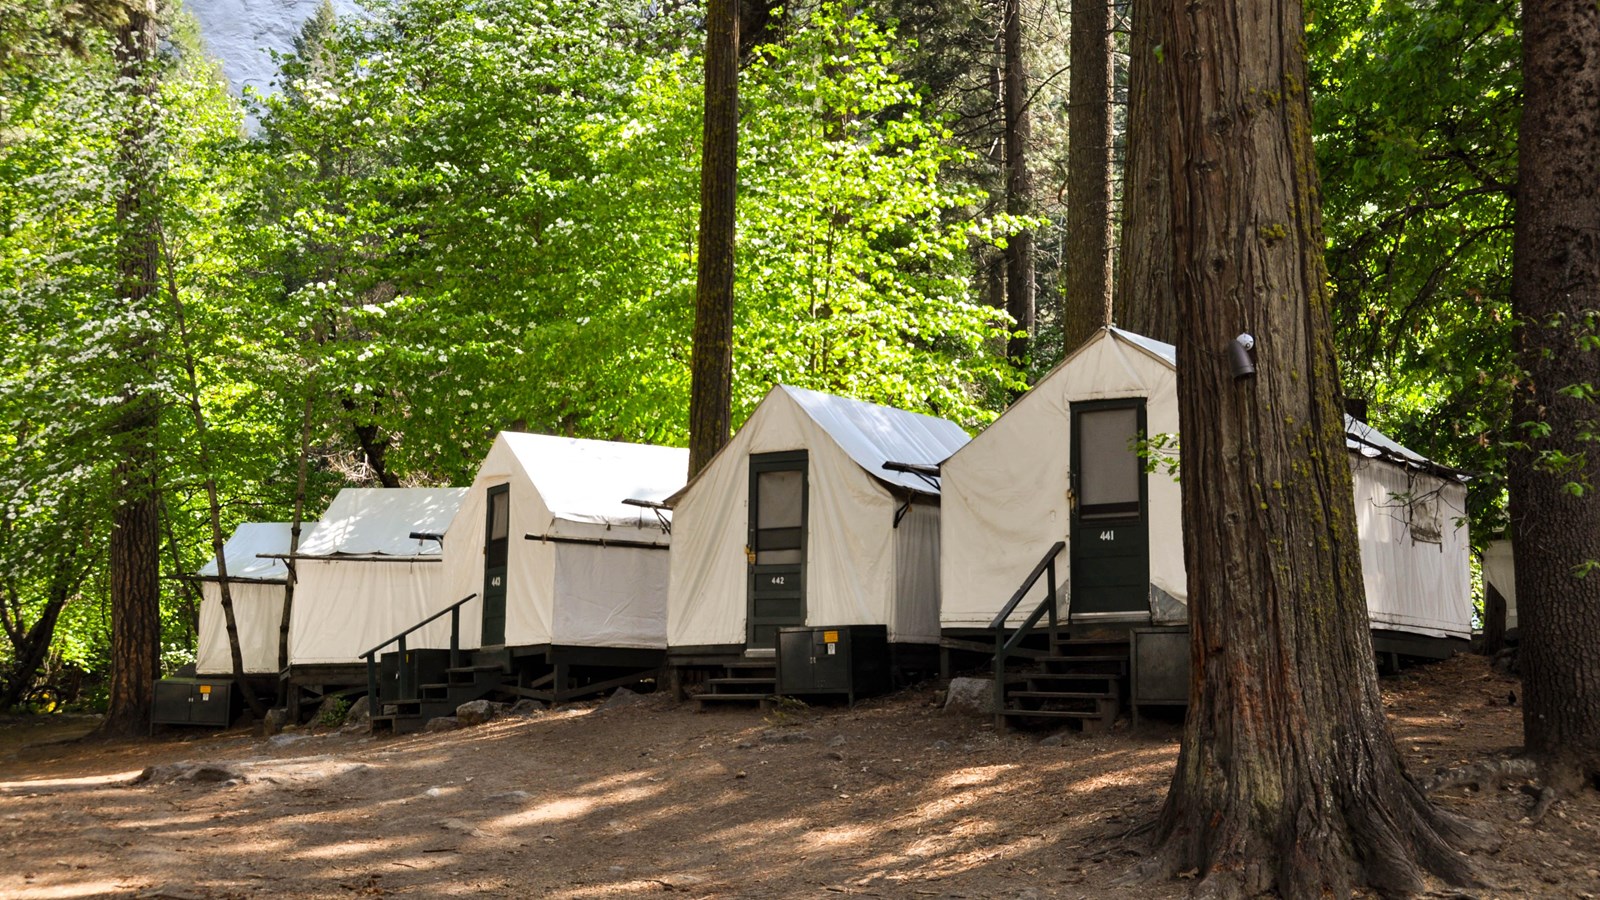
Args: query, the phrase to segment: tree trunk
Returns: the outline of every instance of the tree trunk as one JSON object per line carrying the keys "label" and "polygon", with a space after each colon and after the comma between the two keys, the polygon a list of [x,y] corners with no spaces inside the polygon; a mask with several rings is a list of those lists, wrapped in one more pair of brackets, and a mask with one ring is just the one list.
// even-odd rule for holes
{"label": "tree trunk", "polygon": [[706,21],[705,90],[696,298],[691,372],[689,477],[696,475],[728,440],[731,425],[734,257],[738,111],[737,72],[739,45],[738,4],[733,0],[708,0]]}
{"label": "tree trunk", "polygon": [[[159,570],[159,500],[155,474],[160,411],[158,397],[147,385],[153,377],[154,335],[141,325],[132,325],[124,347],[124,360],[130,369],[109,449],[118,456],[114,472],[114,506],[109,556],[112,631],[110,701],[99,733],[109,736],[130,736],[145,733],[149,724],[154,682],[159,673],[160,605]],[[155,231],[148,145],[154,134],[156,24],[150,6],[134,2],[128,6],[127,21],[116,31],[114,48],[125,120],[118,138],[117,163],[122,181],[116,204],[119,299],[127,310],[147,310],[157,289],[158,246]]]}
{"label": "tree trunk", "polygon": [[1517,362],[1526,373],[1514,400],[1515,434],[1527,436],[1527,445],[1512,454],[1508,471],[1521,648],[1526,749],[1551,769],[1550,780],[1565,788],[1576,775],[1600,775],[1600,573],[1595,568],[1600,551],[1600,504],[1592,461],[1597,405],[1594,392],[1600,381],[1600,212],[1600,11],[1576,0],[1525,0],[1523,7],[1523,115],[1518,144],[1519,172],[1512,286]]}
{"label": "tree trunk", "polygon": [[1112,58],[1109,49],[1111,37],[1111,2],[1073,2],[1070,21],[1070,56],[1067,212],[1066,221],[1067,254],[1062,326],[1065,347],[1070,351],[1107,323],[1110,314],[1112,222],[1111,148]]}
{"label": "tree trunk", "polygon": [[[1032,183],[1027,161],[1028,146],[1031,135],[1028,74],[1023,52],[1021,0],[1003,0],[1004,118],[1004,149],[1006,173],[1006,206],[1008,214],[1026,216],[1032,214]],[[1006,355],[1017,368],[1026,367],[1031,340],[1035,332],[1035,288],[1034,235],[1030,228],[1011,236],[1004,251],[1006,274],[1006,308],[1013,320],[1013,335],[1008,342]]]}
{"label": "tree trunk", "polygon": [[[1200,894],[1248,897],[1276,889],[1284,897],[1348,896],[1356,883],[1397,895],[1421,892],[1425,870],[1457,884],[1474,881],[1469,864],[1456,847],[1481,845],[1485,831],[1436,808],[1404,772],[1379,696],[1365,598],[1332,335],[1305,74],[1302,11],[1297,0],[1242,0],[1230,4],[1170,4],[1165,29],[1177,93],[1169,141],[1179,310],[1178,379],[1183,446],[1181,472],[1193,663],[1188,712],[1178,765],[1158,828],[1159,849],[1147,874],[1199,871]],[[1256,335],[1258,375],[1236,379],[1230,366],[1229,342],[1242,331]]]}
{"label": "tree trunk", "polygon": [[289,668],[289,641],[296,582],[296,573],[294,557],[297,552],[302,531],[310,448],[315,391],[313,382],[308,384],[304,404],[297,467],[297,476],[291,521],[290,540],[286,565],[288,572],[285,584],[284,599],[280,620],[277,666],[280,675],[278,703],[283,706],[287,702],[286,690],[287,683],[281,676]]}
{"label": "tree trunk", "polygon": [[1164,46],[1160,30],[1162,18],[1158,0],[1132,0],[1126,147],[1122,202],[1122,227],[1112,321],[1125,329],[1173,344],[1177,336],[1177,306],[1173,287],[1170,167],[1164,138],[1171,125],[1171,59],[1158,58],[1157,48]]}
{"label": "tree trunk", "polygon": [[195,439],[208,507],[212,548],[217,569],[220,604],[224,614],[233,678],[236,688],[257,720],[262,719],[267,711],[246,677],[225,552],[226,535],[223,529],[215,466],[210,452],[208,423],[203,409],[193,342],[182,297],[176,279],[174,261],[166,251],[165,237],[158,220],[156,234],[162,239],[163,257],[166,264],[167,287],[181,346],[183,370],[186,378],[187,400],[195,430]]}
{"label": "tree trunk", "polygon": [[1482,654],[1488,656],[1494,656],[1506,647],[1507,603],[1503,595],[1484,578],[1484,617]]}

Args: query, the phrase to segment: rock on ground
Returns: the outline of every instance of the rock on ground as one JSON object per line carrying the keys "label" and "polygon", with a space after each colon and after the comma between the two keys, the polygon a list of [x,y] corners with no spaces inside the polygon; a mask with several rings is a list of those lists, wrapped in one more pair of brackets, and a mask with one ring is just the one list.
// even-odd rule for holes
{"label": "rock on ground", "polygon": [[429,720],[424,727],[425,733],[431,733],[457,730],[463,727],[462,723],[458,718],[447,716],[445,717],[437,717]]}
{"label": "rock on ground", "polygon": [[992,679],[964,677],[952,679],[948,689],[944,709],[946,713],[976,716],[991,716],[995,715],[994,696],[994,683]]}
{"label": "rock on ground", "polygon": [[487,700],[480,699],[466,702],[458,706],[456,710],[456,718],[462,726],[473,726],[483,724],[495,718],[499,712],[496,705]]}
{"label": "rock on ground", "polygon": [[602,709],[608,710],[628,706],[636,705],[646,699],[641,695],[625,687],[619,687],[614,692],[602,705]]}
{"label": "rock on ground", "polygon": [[365,727],[370,725],[371,711],[370,697],[362,696],[351,705],[346,715],[344,722],[346,726],[357,725]]}
{"label": "rock on ground", "polygon": [[263,735],[269,737],[280,733],[284,727],[292,723],[289,712],[286,708],[275,708],[267,711],[263,720]]}
{"label": "rock on ground", "polygon": [[508,714],[516,716],[531,716],[542,712],[545,708],[544,704],[539,701],[527,698],[517,700],[515,704],[510,707]]}
{"label": "rock on ground", "polygon": [[206,763],[180,762],[148,767],[132,780],[132,784],[193,783],[218,784],[233,781],[244,781],[244,775],[234,767]]}

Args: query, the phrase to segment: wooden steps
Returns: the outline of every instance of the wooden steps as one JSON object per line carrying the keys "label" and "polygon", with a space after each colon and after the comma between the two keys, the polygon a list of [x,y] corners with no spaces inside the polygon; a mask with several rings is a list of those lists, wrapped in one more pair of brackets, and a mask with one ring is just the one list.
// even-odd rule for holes
{"label": "wooden steps", "polygon": [[1054,640],[1047,655],[1021,660],[1027,667],[1004,674],[1004,706],[996,713],[996,722],[1003,727],[1008,722],[1030,725],[1062,720],[1078,722],[1085,733],[1108,730],[1121,712],[1128,689],[1129,653],[1127,639],[1072,639]]}
{"label": "wooden steps", "polygon": [[704,711],[708,705],[751,704],[766,706],[774,699],[777,677],[775,659],[737,661],[724,664],[722,675],[707,679],[704,691],[694,696],[698,709]]}

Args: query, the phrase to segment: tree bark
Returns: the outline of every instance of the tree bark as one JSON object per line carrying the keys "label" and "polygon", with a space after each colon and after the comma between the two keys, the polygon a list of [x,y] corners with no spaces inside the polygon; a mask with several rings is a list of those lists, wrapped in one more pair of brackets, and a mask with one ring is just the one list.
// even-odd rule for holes
{"label": "tree bark", "polygon": [[705,91],[695,319],[691,365],[689,477],[696,475],[728,440],[731,425],[733,328],[738,116],[737,70],[739,47],[738,4],[733,0],[708,0],[706,24]]}
{"label": "tree bark", "polygon": [[[1027,162],[1028,145],[1031,138],[1028,74],[1023,48],[1021,0],[1003,0],[1004,116],[1005,120],[1004,149],[1006,173],[1006,209],[1010,215],[1027,216],[1032,214],[1032,181]],[[1015,367],[1026,367],[1032,337],[1035,332],[1035,281],[1034,236],[1031,228],[1010,236],[1004,251],[1006,274],[1006,308],[1013,321],[1013,333],[1007,344],[1007,356]]]}
{"label": "tree bark", "polygon": [[1506,647],[1507,601],[1494,586],[1484,579],[1484,617],[1482,654],[1491,657]]}
{"label": "tree bark", "polygon": [[291,521],[290,538],[286,567],[289,571],[285,583],[284,600],[280,618],[277,667],[280,674],[278,703],[281,707],[287,700],[285,690],[287,683],[280,675],[289,668],[289,640],[297,577],[294,560],[302,532],[309,461],[315,391],[315,382],[308,383],[303,409],[297,466],[296,484]]}
{"label": "tree bark", "polygon": [[1161,7],[1156,0],[1132,0],[1126,147],[1122,202],[1122,225],[1112,322],[1131,331],[1173,344],[1177,337],[1177,306],[1173,287],[1171,210],[1169,197],[1170,169],[1164,137],[1171,124],[1171,64],[1157,49],[1165,45],[1161,33]]}
{"label": "tree bark", "polygon": [[[133,736],[147,731],[153,698],[153,684],[159,673],[160,605],[159,570],[159,501],[156,474],[160,402],[148,383],[153,377],[154,335],[137,323],[124,342],[124,360],[130,370],[109,444],[118,457],[114,470],[114,508],[109,549],[110,591],[112,624],[110,702],[98,733],[108,736]],[[155,135],[154,111],[157,80],[154,70],[157,30],[151,3],[130,3],[125,22],[116,30],[114,48],[125,120],[118,138],[117,163],[122,183],[116,201],[116,259],[121,303],[129,310],[147,310],[157,290],[158,252],[148,145]]]}
{"label": "tree bark", "polygon": [[[1242,0],[1219,4],[1171,4],[1165,15],[1176,93],[1170,150],[1179,316],[1178,381],[1183,445],[1181,472],[1193,666],[1187,719],[1178,764],[1157,832],[1160,845],[1147,874],[1199,871],[1201,894],[1228,897],[1277,891],[1284,897],[1348,896],[1356,884],[1400,896],[1422,891],[1424,870],[1463,885],[1475,878],[1459,848],[1483,845],[1485,830],[1436,808],[1404,771],[1381,705],[1369,630],[1332,335],[1305,73],[1302,12],[1298,0]],[[1230,366],[1229,343],[1242,331],[1256,335],[1258,375],[1236,379]]]}
{"label": "tree bark", "polygon": [[226,534],[223,529],[215,465],[210,451],[208,422],[202,404],[193,339],[181,293],[177,283],[174,260],[166,250],[165,236],[157,218],[156,233],[161,240],[169,296],[180,342],[188,406],[195,429],[195,438],[208,508],[208,520],[214,557],[217,568],[220,605],[223,610],[234,684],[251,712],[258,720],[264,717],[265,709],[246,677],[225,551]]}
{"label": "tree bark", "polygon": [[1074,348],[1107,322],[1110,314],[1112,223],[1111,141],[1112,59],[1109,49],[1111,37],[1111,2],[1073,2],[1070,21],[1070,54],[1067,212],[1066,219],[1067,255],[1062,324],[1066,349]]}
{"label": "tree bark", "polygon": [[1508,470],[1524,692],[1524,727],[1527,752],[1547,765],[1547,777],[1556,787],[1568,787],[1577,775],[1600,776],[1600,569],[1600,503],[1595,500],[1594,433],[1599,408],[1594,395],[1600,380],[1600,192],[1600,11],[1576,0],[1525,0],[1523,7],[1523,117],[1518,140],[1519,174],[1512,279],[1517,364],[1527,373],[1514,398],[1515,434],[1526,436],[1526,445],[1513,452]]}

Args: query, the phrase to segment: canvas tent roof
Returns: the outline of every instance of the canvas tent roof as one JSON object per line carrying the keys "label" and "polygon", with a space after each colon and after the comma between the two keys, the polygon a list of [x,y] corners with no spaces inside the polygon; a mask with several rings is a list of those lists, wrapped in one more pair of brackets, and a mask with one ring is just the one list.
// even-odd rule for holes
{"label": "canvas tent roof", "polygon": [[623,502],[627,499],[662,500],[683,485],[686,477],[688,453],[686,449],[503,431],[501,437],[532,482],[554,518],[580,523],[634,525],[645,515],[654,525],[654,514]]}
{"label": "canvas tent roof", "polygon": [[[873,477],[888,484],[921,494],[937,496],[940,490],[934,483],[914,473],[886,470],[883,464],[891,462],[936,466],[965,445],[971,438],[959,425],[941,418],[787,385],[777,385],[772,391],[784,393],[858,465]],[[688,488],[684,487],[665,501],[670,504],[677,502]]]}
{"label": "canvas tent roof", "polygon": [[[281,582],[286,579],[287,569],[283,558],[263,559],[258,554],[287,554],[289,549],[291,524],[276,523],[245,523],[240,525],[224,545],[224,556],[229,580],[272,582]],[[212,558],[196,574],[203,579],[216,579],[219,574],[216,558]]]}
{"label": "canvas tent roof", "polygon": [[444,534],[467,492],[467,488],[347,488],[340,491],[317,524],[302,539],[296,556],[332,558],[363,555],[408,557],[440,555],[441,550],[439,542],[409,537],[414,532]]}
{"label": "canvas tent roof", "polygon": [[[1346,414],[1343,419],[1347,448],[1368,458],[1380,458],[1433,472],[1447,478],[1465,481],[1465,474],[1433,461],[1407,448],[1385,435],[1374,427]],[[1133,344],[1164,361],[1170,366],[1176,368],[1176,346],[1112,326],[1108,330],[1116,337]]]}

